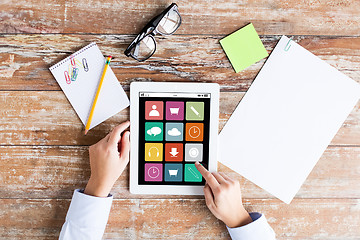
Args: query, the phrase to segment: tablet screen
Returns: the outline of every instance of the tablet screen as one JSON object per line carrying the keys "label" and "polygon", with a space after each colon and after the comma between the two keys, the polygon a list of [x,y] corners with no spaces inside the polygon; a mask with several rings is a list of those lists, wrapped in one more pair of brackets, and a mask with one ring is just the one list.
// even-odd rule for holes
{"label": "tablet screen", "polygon": [[139,158],[138,181],[139,185],[204,185],[204,180],[196,168],[194,163],[199,160],[207,169],[209,158],[209,137],[210,115],[210,93],[187,93],[139,92],[139,150],[138,154]]}

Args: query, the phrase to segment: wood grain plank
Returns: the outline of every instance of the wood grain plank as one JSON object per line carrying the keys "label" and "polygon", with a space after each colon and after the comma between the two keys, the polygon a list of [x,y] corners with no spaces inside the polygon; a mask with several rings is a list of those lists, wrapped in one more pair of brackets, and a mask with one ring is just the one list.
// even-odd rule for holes
{"label": "wood grain plank", "polygon": [[[90,145],[95,143],[102,138],[117,125],[130,118],[128,108],[119,113],[91,130],[87,136],[83,136],[83,126],[73,109],[61,91],[0,91],[0,125],[0,145]],[[331,143],[333,145],[360,145],[360,110],[360,102],[357,104]],[[220,119],[219,130],[223,127],[244,94],[241,92],[222,92],[220,98]]]}
{"label": "wood grain plank", "polygon": [[[116,57],[112,67],[121,84],[128,90],[131,81],[164,81],[215,82],[221,84],[220,131],[266,60],[261,61],[236,75],[219,44],[219,39],[250,22],[254,24],[268,52],[272,50],[282,34],[295,35],[294,40],[356,81],[360,83],[360,2],[356,0],[306,1],[242,1],[231,0],[220,4],[216,1],[178,1],[183,19],[183,23],[176,35],[169,37],[157,37],[158,49],[154,57],[144,63],[138,63],[123,55],[124,50],[132,39],[148,21],[171,2],[165,1],[100,1],[76,1],[72,0],[39,2],[34,0],[21,0],[13,2],[6,0],[0,2],[0,214],[0,239],[57,239],[62,224],[69,204],[73,189],[84,187],[90,174],[88,159],[87,146],[96,142],[120,122],[129,118],[128,108],[91,131],[89,137],[82,136],[83,126],[50,73],[48,67],[89,43],[96,40],[104,54],[111,54]],[[338,239],[347,240],[359,239],[360,233],[360,101],[351,113],[290,205],[285,205],[266,192],[220,163],[219,170],[240,181],[247,210],[264,212],[277,235],[277,239]],[[128,190],[128,167],[113,188],[115,199],[104,238],[112,239],[229,239],[225,226],[208,211],[202,198],[198,196],[169,196],[131,195]],[[108,21],[93,21],[108,17]],[[39,33],[61,33],[41,35]]]}
{"label": "wood grain plank", "polygon": [[[360,27],[358,23],[360,19],[360,3],[356,0],[339,1],[339,0],[324,1],[252,0],[244,1],[230,0],[220,3],[214,0],[203,1],[199,0],[193,1],[185,1],[179,0],[177,3],[184,22],[176,33],[181,34],[228,34],[250,22],[254,24],[260,34],[323,35],[359,35]],[[145,1],[135,0],[130,3],[126,1],[97,0],[91,1],[82,1],[68,0],[60,1],[52,0],[44,2],[33,0],[21,0],[14,2],[5,0],[0,3],[0,33],[78,33],[137,34],[145,24],[169,5],[172,1]]]}
{"label": "wood grain plank", "polygon": [[[90,170],[88,162],[88,147],[82,146],[78,147],[60,146],[0,146],[0,198],[70,198],[74,189],[79,188],[84,188],[90,175]],[[311,173],[297,194],[295,198],[360,198],[360,147],[329,147]],[[219,162],[218,170],[240,181],[244,198],[262,198],[266,199],[274,197]],[[126,169],[113,188],[112,192],[115,198],[123,199],[132,198],[159,198],[159,196],[153,195],[134,195],[129,193],[128,186],[128,181],[129,177],[128,168]],[[167,196],[165,195],[160,198],[199,198],[199,196]]]}
{"label": "wood grain plank", "polygon": [[[158,38],[158,49],[154,56],[144,63],[139,63],[132,59],[125,56],[123,52],[132,39],[129,35],[18,35],[6,35],[0,36],[0,90],[59,90],[60,88],[48,69],[52,65],[84,46],[93,41],[97,42],[103,53],[115,56],[112,67],[121,84],[128,90],[131,81],[175,81],[198,82],[214,82],[219,83],[223,91],[246,91],[263,65],[266,60],[262,60],[239,73],[235,73],[221,47],[218,40],[224,36],[171,36],[167,38],[162,37]],[[356,81],[360,83],[360,37],[327,37],[297,36],[293,39],[316,55]],[[281,36],[262,36],[261,38],[266,48],[270,53]]]}
{"label": "wood grain plank", "polygon": [[[129,200],[114,200],[104,238],[111,239],[229,239],[225,225],[214,217],[206,207],[203,199],[131,199]],[[277,235],[277,239],[297,240],[304,239],[332,240],[336,239],[349,240],[359,239],[360,233],[360,199],[297,199],[290,205],[283,204],[277,200],[245,199],[245,207],[250,211],[256,211],[264,213]],[[17,239],[25,237],[29,239],[54,239],[60,232],[70,200],[32,199],[0,199],[0,212],[2,216],[0,224],[0,238]]]}

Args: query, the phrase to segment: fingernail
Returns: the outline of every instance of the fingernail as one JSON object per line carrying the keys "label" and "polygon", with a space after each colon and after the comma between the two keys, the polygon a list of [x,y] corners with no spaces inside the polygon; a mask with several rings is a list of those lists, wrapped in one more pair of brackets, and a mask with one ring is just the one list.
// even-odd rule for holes
{"label": "fingernail", "polygon": [[196,160],[195,165],[199,165],[201,164],[197,161]]}

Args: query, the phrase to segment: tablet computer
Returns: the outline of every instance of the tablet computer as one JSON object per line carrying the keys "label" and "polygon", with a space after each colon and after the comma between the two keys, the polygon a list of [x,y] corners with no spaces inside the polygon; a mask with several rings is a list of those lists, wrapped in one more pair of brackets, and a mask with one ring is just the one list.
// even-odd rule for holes
{"label": "tablet computer", "polygon": [[171,83],[133,82],[130,86],[130,135],[131,146],[130,159],[130,192],[136,194],[162,194],[185,195],[202,195],[205,181],[194,165],[197,160],[212,172],[217,170],[217,147],[219,104],[219,85],[214,83]]}

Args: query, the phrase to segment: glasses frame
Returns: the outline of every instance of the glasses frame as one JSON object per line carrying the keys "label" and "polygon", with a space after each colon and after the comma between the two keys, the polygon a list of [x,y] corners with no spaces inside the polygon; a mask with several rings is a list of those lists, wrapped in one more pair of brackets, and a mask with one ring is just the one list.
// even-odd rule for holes
{"label": "glasses frame", "polygon": [[[167,36],[168,35],[172,35],[178,29],[181,24],[182,20],[181,16],[178,10],[178,7],[176,3],[173,3],[168,7],[160,14],[152,19],[141,31],[133,40],[124,52],[125,56],[131,57],[140,62],[146,61],[148,59],[155,53],[156,49],[156,44],[157,44],[155,39],[154,36],[158,34]],[[170,33],[166,34],[159,31],[157,29],[160,22],[166,14],[172,10],[176,11],[180,19],[179,22],[178,26]],[[147,57],[143,59],[139,59],[130,52],[136,47],[137,43],[138,44],[146,37],[150,37],[153,39],[154,43],[154,49],[152,53]]]}

